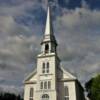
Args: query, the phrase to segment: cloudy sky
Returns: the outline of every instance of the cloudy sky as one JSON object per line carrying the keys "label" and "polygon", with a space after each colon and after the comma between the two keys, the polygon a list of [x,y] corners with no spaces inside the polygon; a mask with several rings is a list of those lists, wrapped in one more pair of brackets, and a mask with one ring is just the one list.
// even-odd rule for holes
{"label": "cloudy sky", "polygon": [[[40,44],[42,37],[44,33],[45,24],[47,7],[47,0],[0,0],[0,91],[5,91],[6,90],[12,92],[18,92],[22,91],[23,87],[23,81],[26,76],[36,67],[36,57],[37,55],[40,51]],[[75,74],[81,82],[83,84],[93,76],[100,72],[100,0],[49,0],[52,8],[52,16],[54,29],[54,33],[59,44],[58,49],[59,56],[62,61],[61,66],[70,71],[70,72]]]}

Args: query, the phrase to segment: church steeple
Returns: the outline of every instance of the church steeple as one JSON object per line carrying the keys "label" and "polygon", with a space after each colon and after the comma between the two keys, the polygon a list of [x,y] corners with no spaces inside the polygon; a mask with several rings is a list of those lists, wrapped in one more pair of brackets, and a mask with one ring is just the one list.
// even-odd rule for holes
{"label": "church steeple", "polygon": [[52,21],[51,16],[50,6],[48,6],[47,16],[46,23],[45,31],[45,35],[52,35],[53,33]]}
{"label": "church steeple", "polygon": [[48,4],[47,17],[46,22],[45,31],[43,39],[41,43],[42,46],[41,51],[44,53],[50,53],[55,52],[56,54],[56,49],[57,43],[53,32],[53,28],[51,14],[51,10],[49,5]]}

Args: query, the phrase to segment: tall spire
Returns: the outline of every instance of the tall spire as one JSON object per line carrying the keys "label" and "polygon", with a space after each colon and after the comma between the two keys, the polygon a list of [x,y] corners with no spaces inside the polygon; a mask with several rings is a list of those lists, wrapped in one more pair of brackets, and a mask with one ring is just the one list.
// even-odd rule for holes
{"label": "tall spire", "polygon": [[47,17],[46,21],[45,34],[46,35],[52,35],[53,33],[52,21],[51,17],[51,13],[49,3],[48,6]]}
{"label": "tall spire", "polygon": [[48,2],[48,4],[47,16],[46,20],[45,31],[43,39],[41,43],[43,43],[47,41],[52,41],[56,43],[57,44],[55,37],[53,33],[53,28],[51,14],[51,10],[49,4]]}
{"label": "tall spire", "polygon": [[51,15],[50,6],[48,5],[47,17],[46,22],[45,31],[43,39],[41,43],[42,47],[41,48],[41,52],[44,54],[56,53],[57,42],[56,41],[55,37],[53,33],[53,29]]}

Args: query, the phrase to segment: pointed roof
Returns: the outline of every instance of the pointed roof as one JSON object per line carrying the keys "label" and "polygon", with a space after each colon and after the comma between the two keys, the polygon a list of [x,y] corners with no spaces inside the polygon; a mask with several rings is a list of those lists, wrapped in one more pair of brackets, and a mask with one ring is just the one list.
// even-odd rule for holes
{"label": "pointed roof", "polygon": [[51,8],[48,3],[47,17],[46,20],[45,31],[43,39],[41,43],[41,44],[45,42],[50,41],[55,42],[56,46],[57,44],[55,37],[53,33],[53,28],[51,14]]}
{"label": "pointed roof", "polygon": [[45,34],[46,35],[52,35],[53,33],[52,21],[51,16],[50,6],[48,5],[47,17],[46,21]]}

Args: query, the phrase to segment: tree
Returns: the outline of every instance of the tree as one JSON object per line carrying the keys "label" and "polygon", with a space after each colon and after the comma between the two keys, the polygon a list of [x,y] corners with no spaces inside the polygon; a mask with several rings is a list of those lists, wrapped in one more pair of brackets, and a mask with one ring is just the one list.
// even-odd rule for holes
{"label": "tree", "polygon": [[16,95],[12,93],[0,93],[0,100],[23,100],[20,95]]}
{"label": "tree", "polygon": [[100,74],[97,75],[97,76],[89,80],[85,85],[86,90],[88,94],[87,96],[92,100],[100,100]]}

